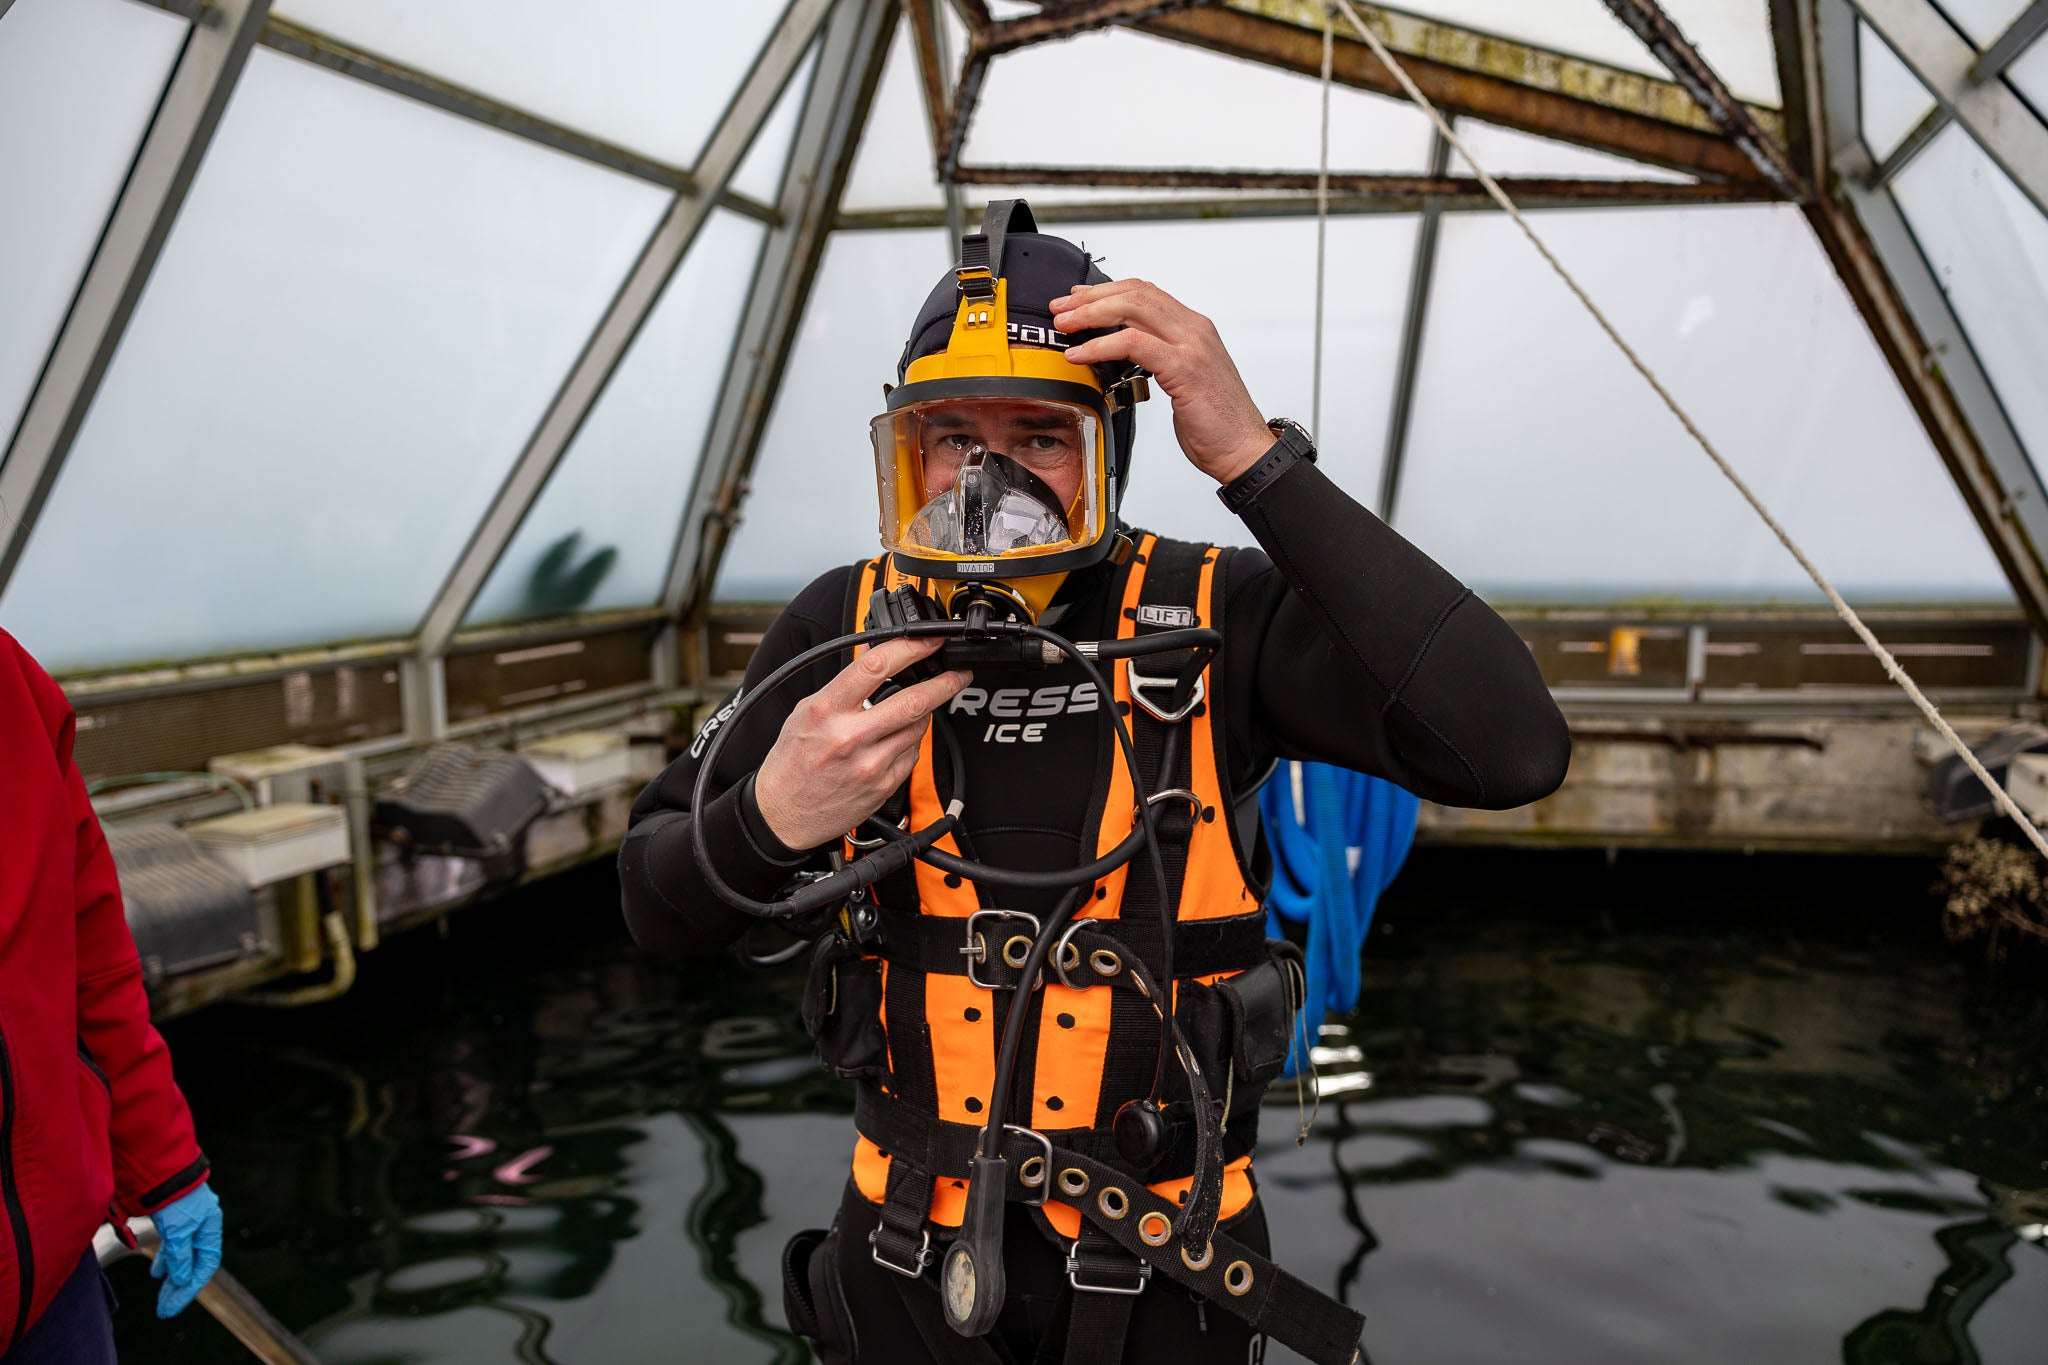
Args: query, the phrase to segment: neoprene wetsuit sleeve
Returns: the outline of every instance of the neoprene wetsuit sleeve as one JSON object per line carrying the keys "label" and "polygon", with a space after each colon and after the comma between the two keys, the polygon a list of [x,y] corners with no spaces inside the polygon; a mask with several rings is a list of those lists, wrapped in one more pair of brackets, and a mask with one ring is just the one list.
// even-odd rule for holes
{"label": "neoprene wetsuit sleeve", "polygon": [[1570,733],[1526,645],[1508,624],[1454,577],[1337,487],[1317,465],[1298,462],[1258,493],[1239,513],[1266,554],[1239,553],[1226,589],[1226,651],[1235,652],[1226,707],[1239,752],[1327,762],[1385,777],[1426,799],[1447,805],[1505,809],[1540,799],[1562,784],[1570,754]]}
{"label": "neoprene wetsuit sleeve", "polygon": [[[696,778],[712,732],[723,722],[716,716],[636,801],[618,862],[623,915],[638,944],[651,952],[674,955],[715,952],[738,940],[753,921],[721,900],[707,883],[693,850],[691,822],[701,818],[718,874],[735,889],[754,899],[769,899],[804,867],[825,865],[821,854],[787,849],[768,828],[754,801],[752,779],[795,704],[824,685],[847,661],[844,657],[806,670],[745,716],[721,752],[711,801],[701,813],[689,809]],[[838,635],[849,573],[843,567],[816,580],[770,626],[751,660],[740,692],[754,690],[769,673],[808,647]]]}

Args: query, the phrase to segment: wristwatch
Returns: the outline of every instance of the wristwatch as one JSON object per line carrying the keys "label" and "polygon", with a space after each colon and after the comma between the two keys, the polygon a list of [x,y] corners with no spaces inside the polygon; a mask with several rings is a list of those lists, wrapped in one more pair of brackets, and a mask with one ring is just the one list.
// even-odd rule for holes
{"label": "wristwatch", "polygon": [[1230,483],[1218,489],[1218,497],[1231,512],[1237,513],[1250,504],[1268,486],[1299,461],[1315,462],[1316,450],[1310,434],[1300,423],[1284,417],[1268,420],[1267,427],[1275,433],[1276,441],[1257,463]]}

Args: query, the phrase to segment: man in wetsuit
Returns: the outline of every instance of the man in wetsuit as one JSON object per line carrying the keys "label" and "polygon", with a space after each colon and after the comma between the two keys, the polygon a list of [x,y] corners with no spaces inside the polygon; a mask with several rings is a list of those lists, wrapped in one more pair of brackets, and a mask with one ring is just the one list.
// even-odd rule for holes
{"label": "man in wetsuit", "polygon": [[[1286,1050],[1247,1064],[1257,991],[1228,992],[1224,978],[1253,964],[1202,944],[1263,923],[1258,904],[1270,867],[1252,796],[1275,759],[1319,760],[1377,774],[1437,803],[1499,809],[1538,800],[1563,780],[1568,732],[1523,642],[1487,605],[1326,478],[1298,426],[1265,420],[1210,321],[1143,280],[1108,281],[1072,243],[1036,233],[1025,208],[1000,203],[919,315],[876,437],[887,557],[821,575],[772,624],[750,664],[742,696],[801,651],[864,626],[871,592],[905,582],[939,593],[974,575],[1008,574],[1019,615],[1079,642],[1212,623],[1225,637],[1198,690],[1118,668],[1110,697],[1071,661],[1022,676],[953,670],[889,691],[883,684],[935,651],[936,641],[894,640],[818,663],[732,723],[703,810],[689,808],[712,725],[640,798],[620,860],[625,916],[639,943],[656,952],[701,953],[731,945],[752,921],[712,892],[692,848],[696,821],[725,884],[760,900],[827,861],[870,816],[916,828],[964,796],[959,851],[992,866],[1056,870],[1088,862],[1131,827],[1132,788],[1108,739],[1110,715],[1128,716],[1140,748],[1144,791],[1176,790],[1164,895],[1144,869],[1105,876],[1081,913],[1103,930],[1164,911],[1186,937],[1173,969],[1184,1014],[1214,996],[1222,1035],[1201,1063],[1228,1121],[1216,1234],[1262,1255],[1268,1239],[1249,1169],[1258,1093]],[[1242,1360],[1258,1325],[1223,1312],[1158,1275],[1116,1276],[1118,1249],[1057,1200],[1002,1225],[1009,1294],[992,1332],[954,1344],[933,1329],[932,1244],[961,1223],[966,1182],[936,1154],[986,1122],[992,1041],[1017,992],[949,962],[952,940],[912,932],[981,915],[1044,916],[1058,891],[988,890],[920,865],[875,887],[876,914],[893,939],[845,942],[817,999],[843,1014],[879,994],[864,1020],[812,1022],[828,1064],[863,1083],[855,1169],[831,1237],[792,1246],[789,1312],[827,1360]],[[1158,1083],[1144,1002],[1095,980],[1036,989],[1011,1105],[1015,1122],[1092,1151],[1123,1152],[1098,1136]],[[1143,374],[1168,394],[1180,448],[1245,523],[1258,549],[1189,547],[1122,527],[1112,510],[1128,470],[1132,402]],[[1183,1208],[1194,1177],[1184,1089],[1146,1160],[1114,1166]],[[979,299],[994,303],[999,364],[969,363]],[[932,735],[942,727],[965,767],[961,792],[948,792]],[[991,251],[998,292],[974,265]],[[1120,1282],[1132,1295],[1087,1293]]]}

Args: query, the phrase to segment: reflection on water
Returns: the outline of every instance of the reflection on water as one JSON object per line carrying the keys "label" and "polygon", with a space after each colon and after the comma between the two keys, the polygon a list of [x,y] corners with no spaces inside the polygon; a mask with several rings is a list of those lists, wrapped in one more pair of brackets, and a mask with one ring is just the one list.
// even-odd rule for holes
{"label": "reflection on water", "polygon": [[[1324,1055],[1359,1075],[1327,1091],[1301,1148],[1292,1087],[1277,1085],[1265,1117],[1260,1177],[1283,1262],[1365,1310],[1374,1363],[1844,1361],[1854,1365],[2004,1365],[2048,1359],[2048,1008],[2038,981],[1996,980],[1938,938],[1924,866],[1678,859],[1421,853],[1383,909],[1367,956],[1365,1009],[1327,1031]],[[352,1365],[806,1360],[780,1326],[778,1251],[790,1233],[830,1215],[851,1146],[849,1090],[810,1067],[790,969],[753,975],[722,961],[671,969],[639,960],[618,934],[608,874],[597,870],[457,919],[447,942],[416,934],[373,955],[355,992],[339,1005],[284,1017],[222,1008],[172,1026],[172,1041],[229,1214],[228,1265],[327,1361]],[[209,1321],[154,1322],[140,1264],[117,1270],[123,1352],[133,1361],[231,1361],[246,1357]]]}

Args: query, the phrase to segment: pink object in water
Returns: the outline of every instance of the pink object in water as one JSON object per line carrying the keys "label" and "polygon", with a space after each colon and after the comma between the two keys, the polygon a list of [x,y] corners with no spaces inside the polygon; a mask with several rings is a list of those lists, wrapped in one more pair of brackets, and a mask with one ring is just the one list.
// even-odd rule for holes
{"label": "pink object in water", "polygon": [[519,1185],[535,1183],[540,1177],[531,1173],[531,1168],[552,1155],[554,1150],[552,1146],[544,1145],[529,1150],[513,1160],[496,1167],[492,1177],[502,1184]]}

